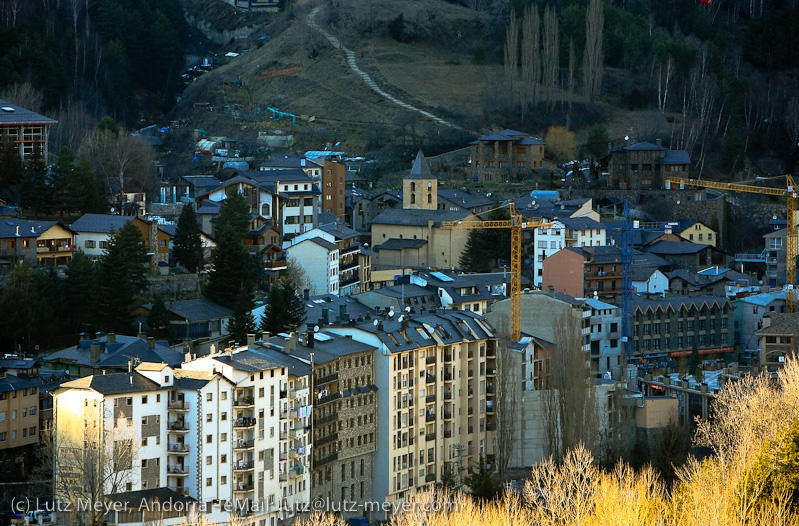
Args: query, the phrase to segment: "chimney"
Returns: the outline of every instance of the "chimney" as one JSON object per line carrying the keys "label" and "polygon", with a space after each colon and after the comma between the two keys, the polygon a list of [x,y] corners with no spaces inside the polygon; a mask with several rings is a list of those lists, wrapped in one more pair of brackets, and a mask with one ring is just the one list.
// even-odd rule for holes
{"label": "chimney", "polygon": [[662,147],[662,139],[658,138],[656,140],[656,145],[660,147]]}
{"label": "chimney", "polygon": [[322,321],[321,325],[323,326],[327,326],[330,324],[329,317],[329,309],[323,306],[322,311]]}
{"label": "chimney", "polygon": [[307,301],[310,299],[310,290],[307,288],[306,287],[303,291],[303,298],[306,302]]}
{"label": "chimney", "polygon": [[292,350],[291,347],[292,343],[292,339],[290,338],[285,338],[284,347],[284,352],[289,355],[290,355]]}
{"label": "chimney", "polygon": [[341,323],[346,323],[349,321],[349,317],[347,313],[346,304],[343,304],[339,306],[339,317],[341,321]]}
{"label": "chimney", "polygon": [[224,354],[228,355],[232,355],[232,349],[231,347],[227,347],[226,349],[225,347],[225,352]]}
{"label": "chimney", "polygon": [[772,320],[770,314],[765,314],[767,315],[764,315],[761,321],[762,327],[760,328],[764,329],[770,327],[771,325]]}
{"label": "chimney", "polygon": [[192,361],[192,356],[191,352],[187,351],[184,355],[184,363]]}
{"label": "chimney", "polygon": [[155,341],[153,337],[148,337],[147,340],[146,345],[147,349],[154,349],[155,345]]}
{"label": "chimney", "polygon": [[80,332],[80,341],[87,341],[91,339],[91,334],[86,332],[82,332],[81,334]]}
{"label": "chimney", "polygon": [[95,363],[99,362],[100,358],[100,347],[99,343],[91,343],[90,346],[90,359],[91,363]]}
{"label": "chimney", "polygon": [[307,331],[306,342],[306,346],[311,349],[314,348],[315,340],[315,336],[313,327],[309,327],[309,330]]}
{"label": "chimney", "polygon": [[146,331],[139,331],[137,334],[137,336],[141,339],[145,339],[147,338],[147,334]]}
{"label": "chimney", "polygon": [[402,331],[406,331],[408,327],[408,319],[407,315],[404,315],[401,323]]}
{"label": "chimney", "polygon": [[108,333],[106,338],[107,340],[107,344],[112,344],[116,343],[116,334],[114,333]]}
{"label": "chimney", "polygon": [[131,373],[133,369],[133,364],[132,360],[129,360],[128,363],[128,372]]}
{"label": "chimney", "polygon": [[383,332],[384,330],[383,320],[381,319],[378,320],[377,328],[379,332]]}
{"label": "chimney", "polygon": [[254,334],[247,334],[247,344],[248,348],[254,346],[256,339],[256,335]]}

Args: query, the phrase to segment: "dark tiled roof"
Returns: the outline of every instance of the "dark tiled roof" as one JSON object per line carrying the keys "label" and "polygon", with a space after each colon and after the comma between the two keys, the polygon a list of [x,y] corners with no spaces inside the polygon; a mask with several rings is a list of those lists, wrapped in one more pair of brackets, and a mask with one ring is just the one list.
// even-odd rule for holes
{"label": "dark tiled roof", "polygon": [[771,322],[770,326],[757,331],[757,334],[764,335],[783,335],[790,334],[792,335],[799,334],[799,313],[770,313]]}
{"label": "dark tiled roof", "polygon": [[562,218],[558,220],[567,227],[576,230],[600,230],[605,229],[605,226],[601,223],[594,220],[588,217],[571,217],[569,218]]}
{"label": "dark tiled roof", "polygon": [[423,239],[407,239],[391,238],[379,245],[373,247],[374,251],[378,252],[381,250],[401,250],[409,248],[419,248],[425,245],[427,241]]}
{"label": "dark tiled roof", "polygon": [[[230,317],[232,313],[231,310],[219,305],[208,299],[203,298],[195,300],[185,300],[174,302],[168,302],[164,304],[168,311],[190,322],[204,321]],[[142,306],[150,311],[152,304],[147,304]]]}
{"label": "dark tiled roof", "polygon": [[287,250],[290,250],[300,244],[307,242],[313,243],[329,251],[339,250],[339,248],[337,245],[317,236],[312,238],[306,239],[288,248]]}
{"label": "dark tiled roof", "polygon": [[159,502],[159,507],[169,503],[172,505],[178,504],[174,509],[184,509],[183,504],[195,503],[195,499],[188,496],[182,495],[166,487],[156,488],[134,491],[112,494],[105,498],[122,506],[139,511],[142,509],[142,501],[149,503]]}
{"label": "dark tiled roof", "polygon": [[218,215],[221,207],[221,203],[209,200],[203,200],[200,205],[196,212],[199,215]]}
{"label": "dark tiled roof", "polygon": [[684,255],[697,253],[711,246],[711,245],[686,242],[661,240],[647,247],[643,248],[643,250],[654,254],[671,255]]}
{"label": "dark tiled roof", "polygon": [[461,206],[465,208],[470,209],[482,206],[488,206],[494,202],[490,199],[485,197],[473,195],[465,191],[457,189],[444,189],[438,191],[439,199],[444,199],[448,201]]}
{"label": "dark tiled roof", "polygon": [[258,353],[248,350],[242,350],[229,354],[219,354],[213,357],[218,362],[229,365],[235,369],[251,373],[270,370],[283,367],[284,365],[268,358]]}
{"label": "dark tiled roof", "polygon": [[[317,223],[320,227],[329,224],[341,223],[343,221],[339,217],[332,213],[328,212],[323,212],[318,214],[317,219]],[[349,189],[346,191],[349,193]]]}
{"label": "dark tiled roof", "polygon": [[308,300],[304,300],[307,318],[305,322],[309,325],[316,325],[322,317],[322,310],[326,308],[329,312],[329,321],[331,324],[338,315],[339,317],[341,305],[345,306],[347,313],[351,319],[356,319],[374,313],[373,309],[366,306],[349,296],[342,297],[330,295],[321,295],[317,296],[313,296]]}
{"label": "dark tiled roof", "polygon": [[432,296],[436,295],[432,291],[420,286],[412,284],[406,284],[402,285],[398,285],[376,289],[372,293],[382,295],[394,298],[401,298],[405,297],[409,298],[425,296]]}
{"label": "dark tiled roof", "polygon": [[665,274],[670,279],[680,279],[694,286],[705,286],[714,283],[706,276],[696,274],[684,269],[679,269]]}
{"label": "dark tiled roof", "polygon": [[296,154],[288,154],[286,155],[275,155],[269,160],[264,162],[259,165],[261,167],[279,169],[293,168],[297,169],[308,168],[312,167],[317,168],[322,167],[319,163]]}
{"label": "dark tiled roof", "polygon": [[404,179],[431,179],[433,178],[426,160],[421,150],[420,149],[413,163],[410,173]]}
{"label": "dark tiled roof", "polygon": [[632,306],[633,312],[639,309],[643,311],[649,309],[658,310],[656,309],[664,310],[670,307],[677,312],[683,305],[689,309],[693,307],[700,309],[705,305],[709,307],[716,306],[721,307],[729,304],[729,300],[725,297],[703,296],[690,297],[688,296],[677,296],[671,297],[652,299],[637,297],[632,298]]}
{"label": "dark tiled roof", "polygon": [[[58,121],[54,120],[12,103],[0,99],[0,124],[8,125],[13,124],[54,124]],[[8,111],[4,108],[9,108],[13,111]]]}
{"label": "dark tiled roof", "polygon": [[435,226],[440,226],[442,221],[452,221],[463,220],[471,213],[467,211],[448,211],[415,209],[411,210],[392,208],[385,210],[372,221],[372,224],[405,225],[406,226],[427,226],[428,221],[433,221]]}
{"label": "dark tiled roof", "polygon": [[618,149],[630,151],[662,151],[667,149],[665,148],[645,141],[643,142],[639,142],[624,146]]}
{"label": "dark tiled roof", "polygon": [[71,225],[72,230],[76,232],[109,233],[114,233],[124,227],[127,222],[132,221],[135,217],[103,214],[85,214]]}
{"label": "dark tiled roof", "polygon": [[175,388],[184,389],[198,390],[204,387],[209,382],[215,378],[215,374],[205,371],[200,371],[179,369],[175,369],[173,372]]}
{"label": "dark tiled roof", "polygon": [[309,183],[313,180],[302,169],[281,169],[279,170],[237,171],[238,175],[245,176],[259,183],[278,183],[282,184],[293,183]]}
{"label": "dark tiled roof", "polygon": [[184,176],[182,177],[188,184],[196,189],[195,191],[204,191],[206,187],[219,185],[222,182],[214,176],[206,175],[199,175],[197,176]]}
{"label": "dark tiled roof", "polygon": [[161,385],[134,371],[129,373],[118,373],[103,375],[94,375],[82,378],[61,384],[61,389],[90,389],[98,392],[104,395],[117,395],[131,393],[154,391],[162,389]]}
{"label": "dark tiled roof", "polygon": [[45,383],[44,379],[38,376],[29,377],[27,376],[18,376],[9,374],[4,378],[0,378],[0,392],[4,393],[41,386]]}
{"label": "dark tiled roof", "polygon": [[661,164],[674,165],[690,165],[691,163],[690,157],[687,151],[681,150],[666,150],[663,157],[660,162]]}
{"label": "dark tiled roof", "polygon": [[[274,336],[268,342],[271,349],[266,347],[265,342],[259,342],[256,350],[271,356],[288,358],[302,365],[296,368],[300,372],[307,370],[306,374],[310,373],[310,367],[300,360],[310,361],[310,354],[314,352],[314,364],[323,364],[337,359],[341,357],[363,352],[377,350],[373,346],[362,343],[356,340],[321,330],[321,336],[315,337],[320,333],[315,333],[314,348],[309,347],[298,342],[290,356],[284,355],[285,341],[284,337]],[[303,369],[303,365],[308,369]]]}
{"label": "dark tiled roof", "polygon": [[[78,345],[57,351],[43,358],[46,362],[73,362],[82,366],[101,368],[125,368],[130,360],[141,362],[166,363],[173,367],[180,366],[183,361],[184,355],[159,342],[155,342],[154,349],[147,348],[147,341],[141,338],[121,335],[116,335],[116,343],[107,343],[107,337],[90,340],[81,341]],[[96,363],[91,362],[90,347],[93,343],[100,344],[100,360]]]}
{"label": "dark tiled roof", "polygon": [[323,231],[334,236],[338,240],[344,240],[359,237],[359,233],[340,222],[336,223],[321,224],[318,228]]}
{"label": "dark tiled roof", "polygon": [[0,220],[0,238],[7,239],[16,237],[23,238],[37,238],[59,222],[56,221],[27,220],[12,218],[4,218]]}

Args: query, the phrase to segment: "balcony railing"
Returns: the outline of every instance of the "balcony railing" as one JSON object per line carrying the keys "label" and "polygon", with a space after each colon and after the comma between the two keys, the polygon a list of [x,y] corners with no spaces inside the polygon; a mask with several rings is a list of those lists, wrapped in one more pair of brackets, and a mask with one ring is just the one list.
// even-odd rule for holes
{"label": "balcony railing", "polygon": [[318,468],[325,465],[338,459],[338,452],[334,452],[336,453],[317,459],[314,463],[314,468]]}
{"label": "balcony railing", "polygon": [[443,356],[445,362],[449,362],[453,360],[453,353],[450,352],[450,353],[445,352]]}
{"label": "balcony railing", "polygon": [[435,413],[431,413],[426,415],[426,422],[434,422],[436,418],[436,417]]}
{"label": "balcony railing", "polygon": [[254,405],[254,399],[250,397],[240,397],[234,401],[234,407],[239,408],[250,407]]}
{"label": "balcony railing", "polygon": [[317,427],[325,425],[335,421],[337,417],[337,413],[332,413],[322,417],[314,419],[313,424]]}
{"label": "balcony railing", "polygon": [[189,411],[189,403],[181,400],[176,400],[174,401],[168,401],[168,409],[174,411]]}
{"label": "balcony railing", "polygon": [[167,473],[171,475],[186,476],[188,475],[188,470],[184,466],[174,465],[167,465]]}
{"label": "balcony railing", "polygon": [[233,450],[243,450],[252,449],[254,446],[254,439],[248,440],[238,440],[234,441],[233,446]]}
{"label": "balcony railing", "polygon": [[436,376],[432,374],[427,374],[426,377],[426,384],[435,383],[436,379]]}
{"label": "balcony railing", "polygon": [[313,385],[316,387],[320,387],[334,382],[338,380],[339,376],[338,372],[333,372],[335,373],[330,374],[317,378]]}
{"label": "balcony railing", "polygon": [[170,422],[168,425],[168,429],[171,431],[183,432],[187,432],[188,430],[188,425],[183,421],[173,421],[175,422]]}
{"label": "balcony railing", "polygon": [[234,424],[234,429],[244,429],[254,427],[256,424],[256,418],[252,417],[244,417],[236,420]]}
{"label": "balcony railing", "polygon": [[435,364],[436,362],[436,356],[434,355],[430,356],[427,356],[426,360],[426,364]]}
{"label": "balcony railing", "polygon": [[317,399],[314,405],[317,406],[321,406],[337,400],[341,398],[340,392],[335,392]]}
{"label": "balcony railing", "polygon": [[427,441],[430,441],[435,440],[436,436],[437,435],[433,432],[429,433],[427,433],[425,437]]}
{"label": "balcony railing", "polygon": [[450,430],[445,430],[444,433],[444,437],[447,438],[451,438],[452,436],[452,431]]}
{"label": "balcony railing", "polygon": [[248,461],[237,461],[233,463],[233,471],[248,471],[254,469],[254,461],[250,460]]}
{"label": "balcony railing", "polygon": [[72,252],[76,250],[76,245],[61,245],[57,246],[37,246],[37,253],[56,252]]}
{"label": "balcony railing", "polygon": [[181,486],[168,486],[169,489],[181,495],[188,496],[189,492],[188,488]]}
{"label": "balcony railing", "polygon": [[426,403],[432,403],[436,401],[436,395],[434,394],[430,394],[426,396]]}
{"label": "balcony railing", "polygon": [[188,454],[189,450],[188,446],[184,444],[172,443],[168,443],[168,452],[172,454]]}
{"label": "balcony railing", "polygon": [[254,487],[252,483],[239,483],[234,485],[234,487],[233,492],[236,493],[253,491]]}
{"label": "balcony railing", "polygon": [[434,473],[430,473],[425,475],[425,481],[426,483],[435,482],[436,478],[436,476]]}
{"label": "balcony railing", "polygon": [[448,410],[444,410],[443,412],[444,416],[444,419],[451,419],[452,417],[452,412]]}
{"label": "balcony railing", "polygon": [[338,434],[333,432],[332,434],[324,436],[316,440],[314,443],[316,447],[321,447],[330,443],[338,440]]}
{"label": "balcony railing", "polygon": [[448,382],[453,380],[454,378],[453,374],[450,372],[445,372],[444,375],[444,381],[446,381]]}
{"label": "balcony railing", "polygon": [[445,392],[444,395],[444,400],[452,400],[453,396],[453,393],[451,392]]}
{"label": "balcony railing", "polygon": [[496,423],[492,422],[488,422],[486,425],[486,430],[489,431],[495,431],[496,429]]}

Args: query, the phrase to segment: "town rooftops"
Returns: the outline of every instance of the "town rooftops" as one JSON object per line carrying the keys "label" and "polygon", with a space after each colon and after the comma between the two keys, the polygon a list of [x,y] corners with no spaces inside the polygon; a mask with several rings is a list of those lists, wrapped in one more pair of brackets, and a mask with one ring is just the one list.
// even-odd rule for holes
{"label": "town rooftops", "polygon": [[374,310],[361,303],[349,296],[318,295],[303,300],[306,308],[306,323],[309,325],[317,325],[323,317],[323,310],[326,310],[328,315],[328,324],[333,322],[335,318],[340,316],[342,307],[344,308],[347,315],[352,319],[365,318],[367,314],[372,315]]}
{"label": "town rooftops", "polygon": [[666,273],[666,275],[669,280],[679,278],[694,286],[700,286],[700,287],[712,284],[714,282],[706,276],[693,273],[684,269],[678,269],[671,272]]}
{"label": "town rooftops", "polygon": [[[97,339],[80,341],[77,345],[57,351],[43,358],[45,362],[73,363],[83,366],[98,368],[127,368],[129,361],[148,362],[163,362],[173,367],[180,366],[185,355],[172,349],[166,344],[156,341],[152,342],[152,348],[148,347],[148,341],[142,338],[122,335],[115,335],[115,342],[108,343],[108,336],[103,336]],[[100,358],[98,362],[91,362],[91,344],[97,344],[100,348]]]}
{"label": "town rooftops", "polygon": [[267,172],[271,169],[294,169],[311,168],[321,168],[321,164],[306,157],[302,157],[296,154],[287,154],[285,155],[274,155],[271,159],[260,164],[259,167],[267,168]]}
{"label": "town rooftops", "polygon": [[288,168],[290,169],[268,170],[245,170],[237,171],[237,174],[248,178],[259,183],[278,183],[282,184],[295,183],[309,183],[313,180],[301,169]]}
{"label": "town rooftops", "polygon": [[478,196],[474,195],[462,190],[456,189],[440,189],[438,192],[439,197],[468,209],[474,208],[482,206],[487,206],[493,204],[492,200],[486,197]]}
{"label": "town rooftops", "polygon": [[0,378],[0,393],[4,393],[41,386],[45,383],[44,379],[39,376],[19,376],[8,374],[4,378]]}
{"label": "town rooftops", "polygon": [[40,124],[47,125],[54,124],[58,121],[54,120],[12,103],[0,99],[0,125],[33,124]]}
{"label": "town rooftops", "polygon": [[729,304],[729,300],[725,297],[703,296],[690,297],[684,296],[676,296],[653,299],[638,297],[633,297],[632,302],[633,312],[637,310],[646,311],[647,309],[656,310],[665,310],[669,308],[676,311],[683,307],[700,309],[705,306],[709,308],[717,307],[718,308]]}
{"label": "town rooftops", "polygon": [[174,386],[179,389],[196,390],[202,389],[207,383],[213,380],[216,376],[214,373],[207,371],[176,369],[173,371],[174,381]]}
{"label": "town rooftops", "polygon": [[405,179],[430,179],[434,178],[430,171],[428,164],[421,150],[419,150],[411,168],[409,175],[405,176]]}
{"label": "town rooftops", "polygon": [[371,224],[381,224],[411,226],[428,226],[428,222],[433,221],[433,226],[440,226],[442,221],[454,221],[463,220],[472,213],[468,211],[448,211],[434,210],[389,208],[385,210],[372,220]]}
{"label": "town rooftops", "polygon": [[322,224],[317,228],[331,235],[338,240],[344,240],[352,238],[359,237],[359,233],[340,222],[334,223]]}
{"label": "town rooftops", "polygon": [[261,354],[248,349],[231,352],[231,354],[222,353],[213,356],[214,360],[229,366],[235,369],[249,373],[271,370],[284,367],[284,363],[279,363]]}
{"label": "town rooftops", "polygon": [[159,363],[149,362],[145,362],[138,365],[135,369],[138,371],[150,371],[159,372],[168,367],[166,363],[161,362]]}
{"label": "town rooftops", "polygon": [[425,296],[434,296],[435,293],[423,287],[412,284],[402,284],[376,289],[372,292],[375,294],[382,295],[393,298],[411,298]]}
{"label": "town rooftops", "polygon": [[605,230],[605,225],[588,217],[570,217],[568,218],[560,218],[559,221],[565,226],[573,230]]}
{"label": "town rooftops", "polygon": [[71,225],[72,230],[76,232],[107,233],[114,233],[121,229],[124,225],[135,218],[135,217],[104,214],[85,214]]}
{"label": "town rooftops", "polygon": [[626,150],[627,151],[663,151],[667,148],[650,143],[651,142],[642,141],[614,148],[610,151]]}
{"label": "town rooftops", "polygon": [[760,306],[767,306],[775,301],[786,301],[786,293],[784,289],[780,290],[753,295],[736,299],[735,302],[743,302],[749,304]]}
{"label": "town rooftops", "polygon": [[672,165],[690,165],[691,163],[690,157],[687,151],[681,150],[666,150],[661,160],[661,164]]}
{"label": "town rooftops", "polygon": [[[173,302],[166,302],[164,305],[169,312],[189,322],[195,322],[211,320],[230,317],[232,312],[231,310],[215,303],[207,298],[192,300],[184,300]],[[152,304],[147,304],[142,306],[148,310],[152,309]]]}
{"label": "town rooftops", "polygon": [[344,356],[367,351],[374,351],[375,347],[350,338],[325,331],[314,332],[314,347],[308,347],[307,334],[302,341],[297,341],[289,356],[285,355],[286,339],[280,336],[273,336],[267,341],[257,342],[257,349],[261,352],[265,349],[277,350],[287,357],[310,362],[310,354],[314,353],[313,364],[321,364],[332,361]]}
{"label": "town rooftops", "polygon": [[300,245],[301,244],[306,242],[315,244],[329,251],[339,250],[339,247],[337,245],[317,236],[312,238],[307,239],[300,241],[300,242],[290,246],[287,250],[291,250],[291,249]]}

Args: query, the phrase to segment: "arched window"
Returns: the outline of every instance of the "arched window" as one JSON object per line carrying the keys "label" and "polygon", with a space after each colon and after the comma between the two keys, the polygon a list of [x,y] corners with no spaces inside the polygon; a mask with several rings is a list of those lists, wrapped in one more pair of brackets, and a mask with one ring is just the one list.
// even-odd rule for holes
{"label": "arched window", "polygon": [[432,203],[432,194],[429,193],[427,197],[428,197],[427,201],[429,205],[430,204]]}
{"label": "arched window", "polygon": [[415,204],[415,194],[413,193],[412,192],[410,200],[411,204]]}
{"label": "arched window", "polygon": [[411,182],[411,191],[414,192],[415,190],[415,182]]}
{"label": "arched window", "polygon": [[270,206],[268,203],[264,203],[261,207],[261,215],[264,217],[270,217],[271,215]]}

